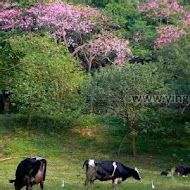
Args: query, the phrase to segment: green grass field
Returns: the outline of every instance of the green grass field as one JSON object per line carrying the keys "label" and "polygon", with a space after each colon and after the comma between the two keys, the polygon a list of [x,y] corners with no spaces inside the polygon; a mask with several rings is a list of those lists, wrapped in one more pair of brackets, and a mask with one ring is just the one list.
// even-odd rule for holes
{"label": "green grass field", "polygon": [[[14,179],[15,172],[17,165],[24,157],[37,156],[45,157],[48,163],[47,176],[45,183],[45,190],[74,190],[91,189],[89,188],[84,188],[85,172],[82,168],[84,160],[91,158],[103,160],[114,160],[122,162],[127,166],[132,167],[138,167],[142,177],[142,181],[136,181],[131,178],[122,183],[118,189],[122,190],[126,189],[131,190],[146,190],[151,189],[152,180],[156,189],[163,190],[186,190],[190,189],[190,177],[184,178],[179,176],[167,177],[160,176],[161,171],[165,170],[169,167],[183,165],[190,165],[190,143],[187,138],[183,137],[174,140],[167,141],[163,139],[148,138],[147,136],[139,136],[137,143],[138,158],[135,160],[131,157],[130,140],[127,136],[127,138],[120,155],[117,154],[119,145],[123,136],[127,131],[120,126],[118,120],[112,121],[111,120],[107,123],[97,122],[81,122],[78,120],[73,123],[71,127],[64,123],[53,123],[56,130],[50,128],[50,119],[47,123],[40,121],[34,121],[29,132],[24,127],[24,121],[17,119],[15,121],[14,117],[8,115],[6,116],[0,116],[0,190],[14,190],[13,185],[8,183],[8,179]],[[111,181],[105,182],[96,181],[93,189],[99,189],[106,190],[111,189]],[[64,189],[61,186],[63,179],[65,183]],[[34,190],[40,189],[40,186],[34,186]],[[107,126],[109,122],[109,128]]]}

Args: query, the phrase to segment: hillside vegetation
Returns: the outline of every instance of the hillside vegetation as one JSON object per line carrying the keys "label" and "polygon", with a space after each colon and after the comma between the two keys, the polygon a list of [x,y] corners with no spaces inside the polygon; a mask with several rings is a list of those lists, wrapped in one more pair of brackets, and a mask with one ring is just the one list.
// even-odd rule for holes
{"label": "hillside vegetation", "polygon": [[[132,168],[138,167],[142,176],[142,181],[137,182],[132,178],[121,184],[120,189],[151,189],[151,182],[155,185],[156,189],[167,190],[185,190],[190,188],[190,179],[175,175],[171,177],[163,177],[159,174],[168,168],[180,166],[190,166],[190,67],[190,2],[186,0],[152,0],[148,1],[138,0],[130,1],[126,0],[95,0],[31,1],[13,0],[0,3],[0,92],[0,122],[0,189],[5,190],[13,189],[13,185],[7,182],[14,177],[17,164],[24,158],[32,156],[38,156],[45,157],[48,162],[48,171],[44,189],[61,189],[61,182],[65,181],[65,189],[84,189],[85,170],[81,170],[83,163],[86,159],[111,160],[119,161]],[[94,189],[110,189],[111,182],[102,182],[96,181]]]}

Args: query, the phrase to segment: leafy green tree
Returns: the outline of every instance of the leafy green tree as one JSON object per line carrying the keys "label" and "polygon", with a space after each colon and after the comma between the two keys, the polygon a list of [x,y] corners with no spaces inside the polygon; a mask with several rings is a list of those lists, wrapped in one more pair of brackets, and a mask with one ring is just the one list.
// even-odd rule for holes
{"label": "leafy green tree", "polygon": [[113,21],[119,24],[120,24],[124,29],[128,21],[128,17],[137,13],[138,13],[138,9],[137,8],[138,4],[137,0],[135,0],[133,1],[116,2],[113,3],[113,2],[106,5],[105,10],[105,11],[108,15],[109,16],[113,19]]}
{"label": "leafy green tree", "polygon": [[142,115],[144,110],[148,105],[143,100],[135,101],[132,97],[140,95],[144,96],[149,95],[158,94],[162,91],[166,90],[164,84],[163,78],[157,71],[157,67],[151,64],[149,65],[130,65],[128,64],[124,67],[119,68],[113,67],[109,69],[103,69],[98,73],[95,74],[91,79],[86,81],[82,87],[82,95],[85,96],[90,105],[91,109],[92,110],[97,113],[107,113],[115,115],[122,117],[124,122],[129,121],[131,131],[132,141],[132,146],[133,156],[136,157],[135,139],[136,135],[136,122],[141,113]]}
{"label": "leafy green tree", "polygon": [[[10,91],[12,95],[12,102],[15,102],[20,110],[29,112],[28,121],[28,126],[30,126],[32,114],[34,110],[51,114],[58,114],[70,112],[77,109],[78,98],[76,92],[79,84],[83,78],[83,73],[77,65],[76,61],[68,52],[67,48],[62,45],[58,45],[46,35],[42,36],[35,34],[30,34],[19,37],[19,36],[10,39],[8,43],[2,47],[1,52],[2,57],[1,61],[1,71],[4,83],[4,87]],[[8,58],[3,56],[8,55]]]}
{"label": "leafy green tree", "polygon": [[[147,21],[142,18],[140,14],[136,14],[136,16],[134,17],[133,18],[134,20],[130,22],[128,22],[127,27],[127,31],[128,31],[127,35],[130,40],[131,38],[131,43],[133,55],[140,57],[144,62],[152,60],[152,54],[154,42],[157,36],[156,32],[156,28],[154,26],[148,25]],[[134,18],[136,17],[136,19]]]}
{"label": "leafy green tree", "polygon": [[189,80],[190,72],[190,63],[189,59],[190,53],[190,36],[187,36],[176,43],[173,43],[167,45],[167,46],[154,52],[155,58],[156,61],[159,62],[160,68],[160,72],[164,73],[166,79],[165,82],[166,83],[170,86],[171,93],[177,95],[183,95],[184,97],[184,103],[183,101],[178,103],[179,104],[175,104],[175,108],[177,105],[179,113],[180,112],[182,112],[186,111],[190,104],[190,103],[185,97],[186,95],[186,97],[190,95],[190,78]]}

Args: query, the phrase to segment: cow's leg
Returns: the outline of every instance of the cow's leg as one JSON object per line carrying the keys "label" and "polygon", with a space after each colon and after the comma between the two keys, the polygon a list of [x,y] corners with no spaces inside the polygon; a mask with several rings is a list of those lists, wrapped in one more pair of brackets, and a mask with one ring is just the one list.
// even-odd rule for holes
{"label": "cow's leg", "polygon": [[94,185],[94,180],[91,180],[90,183],[91,187],[95,186]]}
{"label": "cow's leg", "polygon": [[41,190],[44,190],[44,182],[41,182],[40,185]]}
{"label": "cow's leg", "polygon": [[86,173],[86,177],[85,184],[83,185],[88,186],[89,184],[89,180],[90,182],[89,177],[88,170]]}
{"label": "cow's leg", "polygon": [[116,188],[118,186],[119,182],[119,178],[115,178],[117,179],[113,179],[112,182],[112,188]]}
{"label": "cow's leg", "polygon": [[112,179],[112,187],[114,190],[115,186],[114,179]]}
{"label": "cow's leg", "polygon": [[26,190],[32,190],[33,183],[32,185],[32,183],[28,183],[27,187],[26,185]]}
{"label": "cow's leg", "polygon": [[32,178],[29,174],[28,176],[26,176],[27,185],[26,186],[26,190],[32,190],[32,186],[33,186],[32,182]]}
{"label": "cow's leg", "polygon": [[30,183],[27,183],[26,188],[26,190],[30,190]]}
{"label": "cow's leg", "polygon": [[32,185],[29,185],[28,188],[28,190],[32,190]]}
{"label": "cow's leg", "polygon": [[26,185],[26,190],[32,190],[32,186],[33,185],[30,184]]}

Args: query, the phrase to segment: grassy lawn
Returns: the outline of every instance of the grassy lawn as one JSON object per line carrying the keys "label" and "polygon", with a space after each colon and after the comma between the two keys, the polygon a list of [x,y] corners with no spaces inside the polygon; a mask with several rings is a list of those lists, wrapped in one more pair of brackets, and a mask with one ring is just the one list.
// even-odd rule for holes
{"label": "grassy lawn", "polygon": [[[55,130],[46,129],[50,122],[46,123],[42,128],[38,128],[37,124],[42,125],[38,122],[31,127],[30,131],[25,130],[22,122],[13,120],[8,116],[0,116],[0,190],[14,190],[13,185],[8,183],[8,179],[14,179],[15,172],[17,165],[24,157],[37,156],[45,157],[48,163],[47,176],[45,183],[45,189],[48,190],[70,189],[74,190],[91,189],[89,188],[84,188],[85,172],[82,168],[84,160],[91,158],[103,160],[114,160],[122,162],[127,166],[132,167],[138,167],[139,170],[142,177],[142,181],[136,181],[131,178],[122,183],[118,189],[122,190],[126,189],[131,190],[138,190],[136,189],[146,190],[151,189],[151,183],[153,180],[156,189],[165,190],[170,190],[174,189],[179,190],[186,190],[190,189],[190,177],[184,178],[179,176],[169,177],[164,177],[160,176],[161,171],[165,170],[169,167],[183,165],[190,165],[190,160],[189,156],[190,152],[190,145],[188,140],[184,139],[181,142],[180,139],[176,140],[165,141],[164,139],[151,140],[146,137],[142,138],[139,137],[137,143],[137,147],[139,155],[135,161],[131,156],[130,145],[130,139],[127,139],[120,156],[117,154],[119,145],[122,139],[122,135],[118,136],[118,131],[123,129],[122,127],[114,128],[110,121],[110,127],[108,128],[100,122],[97,124],[91,123],[91,125],[88,123],[81,127],[84,123],[77,126],[78,121],[69,128],[64,124],[54,124],[62,126],[62,128],[55,131]],[[111,189],[111,181],[105,182],[96,181],[93,189],[101,189],[106,190]],[[65,182],[65,186],[63,189],[61,186],[63,179]],[[40,189],[40,186],[34,186],[34,190]],[[10,160],[2,160],[10,157]]]}

